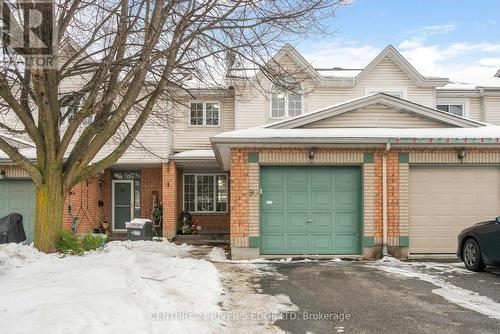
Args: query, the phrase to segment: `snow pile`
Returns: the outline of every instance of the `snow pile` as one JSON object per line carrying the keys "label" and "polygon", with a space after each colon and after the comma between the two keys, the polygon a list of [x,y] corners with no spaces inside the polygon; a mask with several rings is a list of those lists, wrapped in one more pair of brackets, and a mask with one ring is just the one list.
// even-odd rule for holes
{"label": "snow pile", "polygon": [[208,255],[208,258],[212,261],[220,262],[224,262],[228,261],[225,251],[221,248],[217,247],[213,247],[211,251]]}
{"label": "snow pile", "polygon": [[[30,246],[8,245],[0,246],[0,319],[3,333],[104,333],[214,333],[223,330],[220,320],[199,320],[200,315],[221,312],[219,305],[222,289],[216,268],[208,261],[184,257],[191,248],[185,245],[179,246],[166,242],[140,242],[112,242],[102,251],[92,251],[83,256],[60,257],[54,254],[42,254]],[[191,312],[188,317],[179,312]]]}
{"label": "snow pile", "polygon": [[[457,272],[461,269],[451,266],[447,266],[444,264],[430,264],[422,265],[418,263],[407,263],[392,261],[390,262],[380,262],[370,265],[372,267],[388,273],[394,274],[402,277],[418,279],[432,284],[438,288],[432,290],[433,293],[441,296],[447,300],[463,307],[488,316],[492,318],[500,320],[500,304],[485,296],[482,296],[475,292],[461,288],[446,281],[440,274],[452,272]],[[435,275],[422,272],[420,269],[427,269],[442,270]]]}

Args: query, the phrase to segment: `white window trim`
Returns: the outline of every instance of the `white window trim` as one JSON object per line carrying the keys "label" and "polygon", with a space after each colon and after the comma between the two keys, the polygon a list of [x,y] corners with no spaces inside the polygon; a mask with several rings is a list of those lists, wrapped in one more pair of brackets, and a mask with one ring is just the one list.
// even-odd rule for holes
{"label": "white window trim", "polygon": [[407,99],[408,91],[406,86],[399,86],[395,87],[365,87],[365,95],[368,95],[378,93],[400,93],[402,94],[401,98],[403,99]]}
{"label": "white window trim", "polygon": [[[229,206],[229,179],[227,173],[184,173],[182,179],[182,193],[183,207],[183,211],[186,211],[185,202],[185,176],[195,176],[195,200],[194,204],[196,209],[191,213],[214,213],[218,214],[223,213],[227,213]],[[198,176],[214,176],[214,211],[197,211],[197,185],[196,181]],[[217,197],[216,176],[226,176],[226,182],[227,188],[226,190],[228,199],[226,203],[226,210],[222,211],[216,211],[217,200],[216,195]]]}
{"label": "white window trim", "polygon": [[[289,106],[288,104],[289,92],[286,92],[285,99],[285,115],[282,117],[273,117],[272,102],[272,94],[274,93],[273,86],[272,84],[271,89],[271,93],[269,96],[269,118],[275,120],[286,119],[292,117],[289,113]],[[299,115],[303,115],[305,113],[304,106],[304,95],[303,90],[301,84],[299,89],[303,92],[300,94],[301,98],[301,114]]]}
{"label": "white window trim", "polygon": [[469,99],[457,98],[437,98],[436,101],[436,108],[437,110],[437,105],[463,105],[463,107],[464,113],[462,117],[469,118],[470,116],[470,101]]}
{"label": "white window trim", "polygon": [[[200,128],[204,127],[211,128],[217,128],[221,127],[222,119],[222,104],[220,100],[192,100],[190,101],[189,102],[187,119],[188,117],[188,127]],[[219,114],[218,125],[207,125],[206,122],[206,104],[208,103],[217,103],[219,106]],[[193,103],[202,103],[203,105],[203,124],[201,125],[195,125],[191,124],[191,104]]]}

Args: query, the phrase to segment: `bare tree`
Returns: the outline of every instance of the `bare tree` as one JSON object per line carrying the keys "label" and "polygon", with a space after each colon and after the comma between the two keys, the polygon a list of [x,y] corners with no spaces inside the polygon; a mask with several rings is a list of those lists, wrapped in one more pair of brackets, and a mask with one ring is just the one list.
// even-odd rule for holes
{"label": "bare tree", "polygon": [[[162,101],[172,99],[179,90],[189,90],[186,81],[193,77],[203,84],[214,84],[221,81],[227,68],[235,63],[250,64],[260,69],[269,57],[269,50],[294,35],[307,36],[321,31],[321,23],[333,15],[342,0],[295,0],[273,1],[243,0],[161,0],[63,0],[55,4],[55,28],[58,48],[59,64],[54,68],[20,65],[5,67],[0,76],[0,94],[2,106],[15,115],[18,126],[0,122],[1,130],[16,134],[25,133],[36,146],[36,161],[29,160],[5,140],[0,138],[0,149],[29,174],[36,186],[35,246],[42,251],[53,251],[56,235],[61,228],[65,195],[70,188],[115,163],[132,143],[148,118],[152,117],[154,106]],[[96,162],[95,157],[111,137],[115,135],[132,112],[135,118],[110,154]],[[3,55],[16,64],[26,57],[9,48]],[[81,81],[81,87],[66,92],[60,85],[66,80]],[[73,54],[63,52],[71,43],[75,44]],[[92,122],[83,128],[81,123],[93,116]],[[39,35],[54,33],[40,28]],[[16,4],[3,1],[13,8]],[[32,6],[37,9],[38,3],[34,2]]]}

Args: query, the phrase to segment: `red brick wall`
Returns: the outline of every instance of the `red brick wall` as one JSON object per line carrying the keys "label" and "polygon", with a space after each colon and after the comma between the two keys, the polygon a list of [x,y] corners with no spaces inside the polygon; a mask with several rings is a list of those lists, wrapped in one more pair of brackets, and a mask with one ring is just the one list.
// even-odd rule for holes
{"label": "red brick wall", "polygon": [[157,167],[153,168],[141,168],[141,218],[151,218],[151,214],[153,209],[154,197],[153,193],[155,193],[157,197],[157,201],[162,201],[162,167]]}
{"label": "red brick wall", "polygon": [[395,151],[391,151],[387,156],[387,215],[388,237],[395,237],[399,236],[399,167],[399,153]]}
{"label": "red brick wall", "polygon": [[163,215],[163,233],[165,237],[170,238],[175,236],[178,211],[177,204],[177,198],[178,176],[176,165],[172,160],[171,162],[162,164],[162,189]]}
{"label": "red brick wall", "polygon": [[[104,216],[104,207],[99,207],[98,202],[103,199],[103,190],[100,186],[99,177],[97,176],[84,181],[72,188],[66,196],[65,205],[63,215],[63,228],[70,229],[72,217],[77,216],[81,218],[78,221],[78,228],[77,232],[87,232],[99,227],[99,222],[103,220]],[[71,205],[72,209],[71,216],[68,210],[68,205]]]}
{"label": "red brick wall", "polygon": [[232,195],[230,202],[230,230],[231,238],[238,237],[246,237],[249,235],[248,220],[248,203],[249,199],[248,192],[249,187],[248,168],[248,149],[235,149],[231,149],[231,160],[230,191]]}

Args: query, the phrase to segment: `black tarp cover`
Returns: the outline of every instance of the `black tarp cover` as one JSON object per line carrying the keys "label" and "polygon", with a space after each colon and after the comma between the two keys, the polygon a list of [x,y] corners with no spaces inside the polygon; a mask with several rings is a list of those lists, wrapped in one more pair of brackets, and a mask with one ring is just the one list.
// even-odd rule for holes
{"label": "black tarp cover", "polygon": [[9,243],[13,242],[18,243],[26,240],[26,236],[23,225],[23,218],[21,214],[17,213],[12,213],[0,219],[0,244]]}

